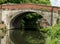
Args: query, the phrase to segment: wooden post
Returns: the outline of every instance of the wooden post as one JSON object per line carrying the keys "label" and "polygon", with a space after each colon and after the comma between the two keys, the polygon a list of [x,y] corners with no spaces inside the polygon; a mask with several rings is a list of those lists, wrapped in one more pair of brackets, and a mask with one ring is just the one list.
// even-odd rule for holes
{"label": "wooden post", "polygon": [[0,38],[0,44],[1,44],[1,36]]}
{"label": "wooden post", "polygon": [[2,12],[0,10],[0,24],[2,20]]}
{"label": "wooden post", "polygon": [[53,8],[52,6],[51,15],[51,27],[53,24]]}

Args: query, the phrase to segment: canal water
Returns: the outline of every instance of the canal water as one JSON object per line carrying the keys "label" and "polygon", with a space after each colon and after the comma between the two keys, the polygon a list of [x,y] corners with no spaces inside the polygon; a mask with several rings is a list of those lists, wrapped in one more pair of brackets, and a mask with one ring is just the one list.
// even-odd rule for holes
{"label": "canal water", "polygon": [[35,30],[21,30],[15,29],[17,30],[11,30],[10,33],[10,38],[14,44],[44,44],[45,41],[44,38],[43,32],[42,32]]}

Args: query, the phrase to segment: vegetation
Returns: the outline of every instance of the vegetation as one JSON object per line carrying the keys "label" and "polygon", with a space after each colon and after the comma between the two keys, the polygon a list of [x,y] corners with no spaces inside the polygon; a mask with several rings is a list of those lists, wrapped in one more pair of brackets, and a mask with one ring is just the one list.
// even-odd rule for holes
{"label": "vegetation", "polygon": [[0,4],[5,3],[15,3],[20,4],[27,3],[32,4],[30,3],[35,4],[41,4],[46,5],[50,5],[50,1],[48,0],[17,0],[19,1],[15,0],[0,0]]}
{"label": "vegetation", "polygon": [[[51,27],[43,29],[43,30],[47,31],[46,34],[47,34],[46,43],[47,44],[60,44],[60,23],[59,23],[53,27]],[[49,40],[49,41],[48,42],[48,40]]]}
{"label": "vegetation", "polygon": [[6,0],[0,0],[0,4],[6,3],[8,1]]}

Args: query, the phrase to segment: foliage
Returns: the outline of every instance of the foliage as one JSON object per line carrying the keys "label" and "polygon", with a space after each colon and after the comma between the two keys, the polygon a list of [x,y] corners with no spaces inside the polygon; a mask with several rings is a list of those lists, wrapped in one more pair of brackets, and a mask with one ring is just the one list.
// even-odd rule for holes
{"label": "foliage", "polygon": [[41,4],[46,5],[50,5],[50,1],[48,0],[17,0],[19,1],[15,0],[0,0],[0,3],[12,3],[23,4],[29,3],[29,4],[33,3],[31,4]]}
{"label": "foliage", "polygon": [[47,28],[42,29],[42,30],[46,31],[47,36],[46,37],[46,44],[60,44],[60,23],[57,24],[57,25]]}
{"label": "foliage", "polygon": [[8,1],[6,0],[0,0],[0,4],[6,3]]}

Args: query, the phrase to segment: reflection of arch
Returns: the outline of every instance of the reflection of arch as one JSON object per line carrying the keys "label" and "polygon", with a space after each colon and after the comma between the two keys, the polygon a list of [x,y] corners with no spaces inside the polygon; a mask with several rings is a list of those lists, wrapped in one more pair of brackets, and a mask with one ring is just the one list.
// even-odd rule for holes
{"label": "reflection of arch", "polygon": [[[21,13],[16,16],[11,20],[10,25],[11,28],[13,28],[15,26],[17,28],[18,28],[17,25],[19,26],[18,22],[20,22],[20,19],[23,18],[25,16],[24,14],[28,14],[28,13],[35,13],[35,12],[24,12],[24,13]],[[40,15],[42,17],[42,16]],[[16,21],[15,21],[16,20]],[[16,25],[17,24],[17,25]]]}

